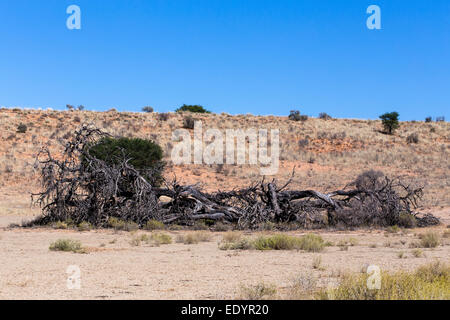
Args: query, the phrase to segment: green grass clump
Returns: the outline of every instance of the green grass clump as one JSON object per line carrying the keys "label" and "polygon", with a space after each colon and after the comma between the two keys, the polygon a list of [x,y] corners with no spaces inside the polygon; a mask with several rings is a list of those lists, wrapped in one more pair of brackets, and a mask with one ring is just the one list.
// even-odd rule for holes
{"label": "green grass clump", "polygon": [[390,226],[386,228],[386,231],[389,233],[396,233],[400,232],[401,228],[396,225],[392,226]]}
{"label": "green grass clump", "polygon": [[110,217],[108,220],[108,227],[112,228],[116,230],[130,231],[134,231],[139,229],[139,225],[134,222],[127,221],[119,219],[114,217]]}
{"label": "green grass clump", "polygon": [[399,218],[399,225],[406,228],[415,228],[417,225],[417,220],[415,216],[411,214],[405,213],[400,213]]}
{"label": "green grass clump", "polygon": [[207,242],[211,240],[212,236],[210,233],[206,232],[196,232],[194,233],[190,233],[186,235],[181,235],[177,236],[176,241],[177,243],[192,244],[196,244],[200,242]]}
{"label": "green grass clump", "polygon": [[300,246],[299,249],[304,250],[310,252],[319,252],[323,250],[326,245],[326,244],[322,237],[318,235],[312,234],[308,234],[300,238],[299,242]]}
{"label": "green grass clump", "polygon": [[165,244],[171,244],[172,242],[172,237],[169,235],[161,233],[154,233],[149,236],[147,234],[143,234],[134,236],[133,237],[130,242],[131,245],[136,246],[140,246],[142,242],[156,246],[159,246]]}
{"label": "green grass clump", "polygon": [[54,223],[53,222],[52,227],[55,229],[66,229],[68,228],[68,224],[66,222],[58,221]]}
{"label": "green grass clump", "polygon": [[236,242],[242,239],[242,233],[234,231],[227,231],[223,236],[223,241],[226,242]]}
{"label": "green grass clump", "polygon": [[225,237],[223,242],[220,246],[220,249],[225,250],[247,250],[251,249],[262,250],[304,250],[310,252],[318,252],[322,251],[326,244],[322,237],[312,234],[308,234],[301,237],[296,237],[283,234],[278,234],[270,236],[260,236],[253,240],[245,238],[233,239],[229,238],[228,241]]}
{"label": "green grass clump", "polygon": [[298,238],[293,237],[288,235],[278,234],[279,235],[268,236],[270,237],[265,236],[261,236],[254,240],[253,245],[256,250],[291,250],[295,249],[298,245]]}
{"label": "green grass clump", "polygon": [[170,235],[162,233],[155,233],[151,235],[150,240],[157,246],[164,244],[171,244],[172,242],[172,238]]}
{"label": "green grass clump", "polygon": [[423,256],[424,255],[422,250],[420,249],[414,249],[412,252],[414,256],[414,257],[419,258]]}
{"label": "green grass clump", "polygon": [[316,294],[319,299],[348,300],[446,300],[450,299],[450,266],[438,262],[420,268],[416,271],[412,273],[402,271],[391,274],[386,272],[381,273],[381,289],[369,289],[367,283],[369,274],[357,274],[344,276],[338,287],[327,291],[322,290]]}
{"label": "green grass clump", "polygon": [[249,250],[253,248],[253,244],[252,243],[249,239],[244,238],[242,239],[230,242],[224,242],[220,244],[219,245],[219,249],[222,250]]}
{"label": "green grass clump", "polygon": [[82,247],[81,242],[75,240],[67,239],[59,239],[50,244],[49,250],[54,251],[58,251],[71,252],[80,253],[84,252]]}
{"label": "green grass clump", "polygon": [[148,221],[147,222],[144,228],[147,230],[153,231],[154,230],[161,230],[165,229],[165,227],[164,223],[161,222],[153,219]]}
{"label": "green grass clump", "polygon": [[440,243],[440,238],[438,234],[433,232],[428,232],[420,236],[420,243],[421,247],[426,248],[433,248],[437,247]]}
{"label": "green grass clump", "polygon": [[78,225],[78,230],[81,231],[88,231],[92,229],[92,225],[88,222],[84,221],[79,224]]}
{"label": "green grass clump", "polygon": [[141,235],[133,236],[131,240],[130,239],[130,244],[134,246],[140,246],[142,241],[147,243],[150,241],[150,237],[148,235],[144,234]]}

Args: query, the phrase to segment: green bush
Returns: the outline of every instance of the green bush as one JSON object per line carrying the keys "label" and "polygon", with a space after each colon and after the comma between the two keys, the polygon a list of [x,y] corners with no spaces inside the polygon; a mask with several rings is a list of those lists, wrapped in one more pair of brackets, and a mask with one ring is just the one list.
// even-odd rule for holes
{"label": "green bush", "polygon": [[82,252],[82,247],[81,242],[69,239],[58,239],[50,245],[49,250],[54,251],[75,252],[75,253]]}
{"label": "green bush", "polygon": [[182,104],[184,105],[177,109],[176,108],[176,112],[183,112],[202,113],[211,113],[210,111],[206,110],[203,106],[197,105],[190,105]]}
{"label": "green bush", "polygon": [[380,116],[380,118],[384,127],[385,131],[389,134],[393,134],[396,129],[399,128],[399,122],[398,117],[399,119],[399,113],[395,112],[390,112],[392,113],[386,113]]}
{"label": "green bush", "polygon": [[161,183],[162,179],[162,172],[164,168],[163,155],[163,150],[158,144],[152,141],[138,138],[130,138],[124,137],[116,138],[106,137],[101,139],[96,143],[88,148],[90,155],[111,165],[116,165],[122,162],[124,156],[130,159],[129,163],[136,169],[151,183],[157,185]]}

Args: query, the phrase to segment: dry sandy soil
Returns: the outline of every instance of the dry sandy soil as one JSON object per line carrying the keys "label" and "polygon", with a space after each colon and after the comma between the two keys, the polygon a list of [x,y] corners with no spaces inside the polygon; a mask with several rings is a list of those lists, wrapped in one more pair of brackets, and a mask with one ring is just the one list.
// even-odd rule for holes
{"label": "dry sandy soil", "polygon": [[[158,114],[103,112],[65,112],[0,109],[0,252],[0,299],[210,299],[237,298],[240,285],[254,285],[262,281],[276,285],[280,297],[285,297],[294,278],[304,276],[316,277],[322,287],[334,283],[342,272],[360,272],[364,265],[374,264],[391,271],[411,269],[436,260],[450,262],[449,238],[444,238],[444,244],[434,249],[423,249],[425,257],[415,258],[409,246],[425,229],[408,231],[408,233],[388,234],[383,230],[335,231],[319,231],[323,238],[334,243],[354,237],[358,243],[345,251],[336,246],[327,247],[323,253],[309,253],[293,251],[221,251],[218,246],[223,234],[214,232],[211,242],[189,245],[176,243],[154,247],[148,245],[134,246],[129,243],[134,234],[109,230],[82,232],[70,230],[36,229],[9,229],[8,225],[32,218],[39,210],[30,208],[29,194],[39,189],[33,158],[41,146],[46,145],[54,152],[61,150],[60,142],[67,138],[80,123],[93,123],[109,132],[154,139],[163,147],[168,161],[172,146],[171,133],[174,129],[181,128],[185,114],[169,114],[167,120],[162,120]],[[231,116],[226,114],[195,115],[204,122],[204,128],[280,128],[281,156],[280,171],[274,178],[286,181],[295,165],[297,169],[291,188],[312,189],[325,192],[341,188],[362,172],[369,169],[382,170],[390,175],[402,175],[405,179],[425,186],[425,195],[421,211],[434,213],[443,219],[443,225],[432,230],[443,235],[450,220],[450,127],[449,123],[404,122],[393,137],[382,134],[380,121],[334,119],[330,120],[310,119],[305,122],[293,122],[284,117]],[[206,190],[225,189],[245,185],[260,179],[258,168],[246,166],[174,166],[168,165],[168,177],[175,175],[184,183],[202,183]],[[54,252],[49,250],[50,243],[61,238],[79,240],[89,249],[87,254]],[[66,285],[68,265],[78,265],[81,271],[81,290],[69,290]],[[315,269],[311,266],[317,255],[321,257],[324,270]],[[407,143],[407,136],[416,133],[420,143]],[[19,123],[27,124],[27,133],[17,133]],[[187,231],[171,231],[172,238]],[[289,234],[300,235],[301,230]],[[405,258],[398,258],[403,251]]]}
{"label": "dry sandy soil", "polygon": [[[138,230],[137,234],[122,231],[104,230],[81,232],[70,230],[6,228],[11,223],[18,223],[32,216],[7,215],[0,217],[0,299],[233,299],[239,297],[241,286],[251,286],[261,282],[276,285],[278,298],[287,298],[294,279],[300,277],[311,277],[317,279],[318,285],[324,287],[335,284],[339,275],[348,272],[360,272],[364,266],[375,265],[386,271],[409,270],[434,261],[450,262],[450,240],[445,238],[442,245],[434,249],[422,249],[425,255],[416,259],[408,245],[417,240],[419,235],[428,229],[410,230],[406,233],[389,234],[381,230],[333,231],[322,231],[318,232],[324,239],[335,244],[319,254],[296,251],[224,251],[219,249],[218,244],[222,239],[223,233],[213,233],[211,241],[190,245],[174,243],[157,247],[146,244],[134,247],[130,242],[133,237],[146,232]],[[70,253],[49,251],[50,243],[60,238],[78,240],[88,249],[88,253]],[[68,289],[66,282],[69,275],[65,272],[70,265],[79,266],[81,273],[81,289]],[[446,226],[450,221],[450,208],[436,213],[444,220],[444,226],[432,228],[434,232],[442,234],[447,230]],[[336,244],[341,240],[348,240],[356,238],[356,244],[343,251]],[[319,255],[322,260],[323,269],[317,270],[312,267],[314,261]],[[172,237],[194,231],[167,231]],[[288,234],[301,235],[303,231],[295,231]],[[248,233],[249,237],[260,233]],[[398,258],[402,251],[405,257]]]}

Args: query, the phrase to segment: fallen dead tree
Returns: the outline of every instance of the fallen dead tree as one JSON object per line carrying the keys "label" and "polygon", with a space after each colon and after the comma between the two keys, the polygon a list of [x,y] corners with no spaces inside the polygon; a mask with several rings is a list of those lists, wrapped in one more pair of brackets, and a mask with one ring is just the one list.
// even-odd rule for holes
{"label": "fallen dead tree", "polygon": [[99,227],[106,226],[110,218],[132,221],[143,227],[149,220],[157,220],[167,224],[190,225],[199,220],[220,221],[234,224],[240,228],[254,228],[266,222],[281,223],[297,222],[306,227],[320,227],[341,225],[345,227],[401,225],[407,227],[438,224],[439,220],[432,216],[421,217],[414,211],[423,193],[422,188],[405,185],[398,179],[391,179],[376,171],[369,171],[361,175],[351,184],[342,190],[326,193],[310,190],[288,190],[291,180],[279,187],[275,180],[268,182],[262,181],[242,189],[223,192],[207,193],[194,185],[181,185],[174,181],[162,187],[153,186],[136,170],[131,166],[125,154],[115,165],[108,164],[90,155],[88,148],[106,134],[97,129],[89,126],[82,126],[75,134],[72,140],[68,141],[61,157],[55,159],[47,149],[42,149],[37,158],[37,162],[40,167],[43,191],[33,195],[34,201],[42,207],[43,215],[33,223],[40,224],[71,220],[75,224],[85,221]]}

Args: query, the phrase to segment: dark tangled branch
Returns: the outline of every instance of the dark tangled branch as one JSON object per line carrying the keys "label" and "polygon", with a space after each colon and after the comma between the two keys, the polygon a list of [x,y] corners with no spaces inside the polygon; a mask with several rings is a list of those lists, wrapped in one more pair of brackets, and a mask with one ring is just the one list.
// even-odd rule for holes
{"label": "dark tangled branch", "polygon": [[88,146],[95,143],[106,134],[91,126],[83,126],[66,145],[62,157],[54,158],[47,149],[42,150],[37,157],[41,170],[42,185],[43,191],[33,195],[36,202],[42,207],[43,215],[35,222],[41,224],[70,220],[77,224],[86,221],[96,226],[106,226],[110,218],[117,218],[128,221],[132,221],[142,226],[150,220],[157,220],[167,224],[173,223],[189,225],[200,219],[205,219],[237,224],[241,228],[253,228],[264,222],[301,222],[305,227],[343,225],[348,227],[402,225],[407,227],[422,226],[439,223],[438,219],[428,216],[421,218],[414,212],[423,193],[422,188],[415,188],[404,184],[398,179],[391,179],[378,172],[370,171],[358,176],[356,180],[343,190],[338,190],[327,194],[312,190],[286,190],[292,179],[278,189],[275,179],[269,183],[261,182],[242,189],[223,192],[207,193],[194,186],[182,186],[175,181],[166,184],[165,188],[152,186],[142,175],[129,164],[129,160],[125,156],[115,165],[108,164],[90,155]]}

